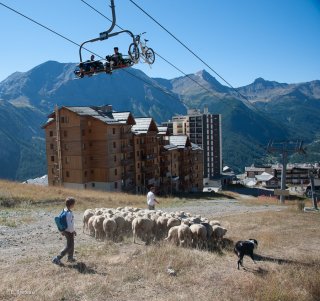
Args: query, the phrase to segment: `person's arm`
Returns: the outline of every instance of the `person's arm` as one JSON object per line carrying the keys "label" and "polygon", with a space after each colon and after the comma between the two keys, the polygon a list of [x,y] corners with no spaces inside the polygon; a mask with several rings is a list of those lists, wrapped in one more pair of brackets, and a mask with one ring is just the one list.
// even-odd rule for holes
{"label": "person's arm", "polygon": [[158,204],[160,203],[156,200],[155,195],[154,193],[153,195],[154,201]]}

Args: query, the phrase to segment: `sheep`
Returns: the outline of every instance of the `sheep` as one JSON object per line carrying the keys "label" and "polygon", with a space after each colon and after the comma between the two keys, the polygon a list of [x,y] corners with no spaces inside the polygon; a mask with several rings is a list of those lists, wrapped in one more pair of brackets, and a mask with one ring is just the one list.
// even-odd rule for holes
{"label": "sheep", "polygon": [[178,230],[180,226],[174,226],[171,228],[170,229],[168,233],[168,237],[165,238],[165,240],[170,242],[176,245],[177,246],[179,245],[178,232]]}
{"label": "sheep", "polygon": [[154,225],[154,221],[144,217],[136,217],[132,222],[133,239],[133,243],[137,242],[136,241],[136,237],[138,237],[147,244],[150,242],[152,234],[154,234],[152,232]]}
{"label": "sheep", "polygon": [[181,224],[178,229],[178,235],[179,245],[183,247],[186,247],[191,246],[192,238],[192,234],[191,230],[187,225],[183,224]]}
{"label": "sheep", "polygon": [[190,226],[190,229],[192,233],[192,237],[193,243],[194,246],[199,248],[203,247],[207,247],[207,231],[205,226],[201,224],[194,224]]}
{"label": "sheep", "polygon": [[210,222],[209,220],[209,224],[212,226],[216,226],[215,225],[221,226],[221,223],[219,221],[215,220],[211,220]]}
{"label": "sheep", "polygon": [[104,233],[103,226],[103,222],[105,218],[103,215],[97,215],[93,221],[93,225],[95,232],[95,238],[98,239],[103,239],[105,235]]}
{"label": "sheep", "polygon": [[172,218],[174,217],[170,218],[169,218],[167,222],[167,227],[168,231],[171,227],[175,226],[179,226],[181,223],[181,221],[177,218]]}
{"label": "sheep", "polygon": [[96,235],[95,234],[95,230],[93,226],[93,221],[95,220],[96,216],[94,215],[90,217],[88,221],[88,226],[89,234],[92,236]]}
{"label": "sheep", "polygon": [[156,234],[158,239],[160,239],[166,235],[167,233],[167,226],[168,218],[164,216],[160,216],[157,220],[156,225],[157,223],[157,232]]}
{"label": "sheep", "polygon": [[88,231],[88,222],[90,217],[94,215],[94,210],[90,209],[89,209],[85,210],[85,211],[83,215],[83,234],[85,229]]}
{"label": "sheep", "polygon": [[116,222],[117,227],[116,230],[116,236],[121,240],[123,235],[125,231],[126,223],[125,218],[119,215],[116,215],[111,218]]}
{"label": "sheep", "polygon": [[103,222],[103,230],[105,234],[107,239],[112,240],[116,239],[115,238],[115,235],[117,227],[117,225],[114,219],[110,218],[105,218]]}
{"label": "sheep", "polygon": [[214,243],[218,246],[221,242],[223,238],[227,231],[227,229],[217,225],[216,225],[212,227],[213,232],[211,238],[213,243]]}

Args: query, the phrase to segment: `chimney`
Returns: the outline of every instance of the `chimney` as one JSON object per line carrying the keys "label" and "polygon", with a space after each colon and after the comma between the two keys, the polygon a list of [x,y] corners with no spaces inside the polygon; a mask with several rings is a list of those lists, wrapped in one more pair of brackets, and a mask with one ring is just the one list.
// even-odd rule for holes
{"label": "chimney", "polygon": [[103,105],[105,106],[101,106],[100,109],[104,112],[112,112],[112,105]]}

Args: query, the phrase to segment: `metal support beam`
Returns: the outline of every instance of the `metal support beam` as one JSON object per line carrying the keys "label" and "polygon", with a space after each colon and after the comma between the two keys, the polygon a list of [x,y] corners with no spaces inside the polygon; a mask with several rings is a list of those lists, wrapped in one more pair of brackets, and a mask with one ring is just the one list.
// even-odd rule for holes
{"label": "metal support beam", "polygon": [[[299,140],[298,140],[294,142],[292,141],[282,141],[278,142],[270,141],[267,147],[267,152],[272,153],[279,153],[281,156],[282,165],[281,184],[281,190],[284,191],[286,188],[286,170],[288,158],[289,154],[298,153],[305,154],[305,150],[303,148],[303,141]],[[280,202],[282,205],[285,201],[285,194],[283,193],[280,196]]]}

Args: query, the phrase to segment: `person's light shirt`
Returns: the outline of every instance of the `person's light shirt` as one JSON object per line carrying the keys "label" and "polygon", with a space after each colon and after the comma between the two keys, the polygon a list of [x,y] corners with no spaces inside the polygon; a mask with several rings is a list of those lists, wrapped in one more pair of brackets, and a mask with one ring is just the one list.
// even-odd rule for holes
{"label": "person's light shirt", "polygon": [[147,204],[151,206],[154,206],[155,204],[155,196],[153,192],[151,191],[149,191],[147,195]]}

